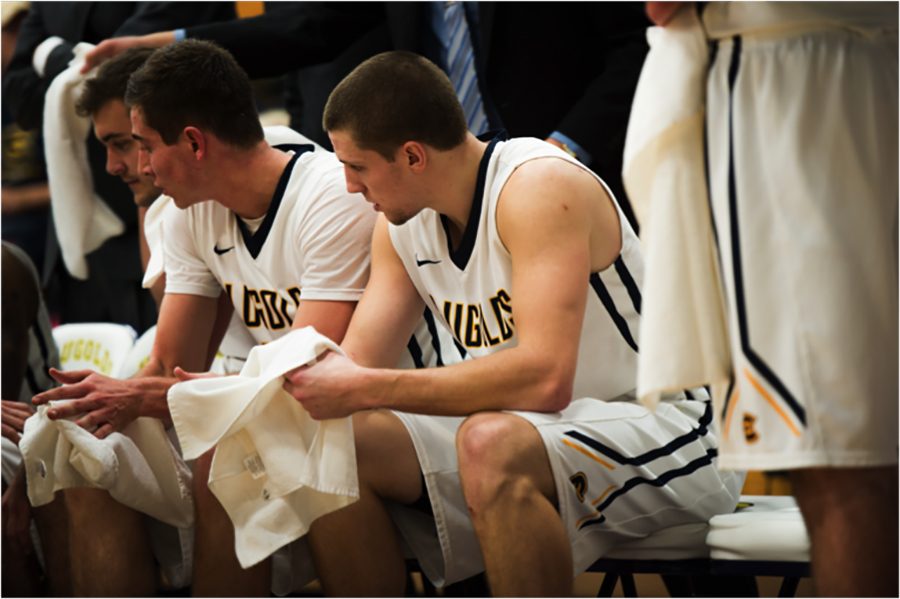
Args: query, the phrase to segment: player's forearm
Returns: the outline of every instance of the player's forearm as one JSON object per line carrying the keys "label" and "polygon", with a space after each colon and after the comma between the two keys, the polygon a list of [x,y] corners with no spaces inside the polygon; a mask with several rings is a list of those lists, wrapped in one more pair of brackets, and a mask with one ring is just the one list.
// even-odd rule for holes
{"label": "player's forearm", "polygon": [[522,348],[512,348],[487,357],[439,368],[411,370],[396,370],[380,369],[367,371],[367,387],[371,392],[373,407],[384,407],[402,411],[440,415],[465,416],[478,411],[511,409],[547,412],[560,411],[571,401],[574,370],[563,361],[548,361],[545,354],[533,354]]}
{"label": "player's forearm", "polygon": [[167,372],[164,365],[161,360],[152,355],[151,356],[146,363],[138,372],[134,374],[132,378],[158,377],[165,376],[171,376],[173,372]]}

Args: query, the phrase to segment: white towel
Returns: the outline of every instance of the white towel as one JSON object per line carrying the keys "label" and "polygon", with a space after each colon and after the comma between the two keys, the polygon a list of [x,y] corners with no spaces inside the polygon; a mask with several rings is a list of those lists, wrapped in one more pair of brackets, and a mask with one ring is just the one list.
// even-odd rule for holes
{"label": "white towel", "polygon": [[234,524],[236,554],[243,568],[247,568],[266,558],[279,548],[306,534],[314,519],[357,501],[359,495],[354,441],[351,418],[317,421],[312,419],[302,406],[282,388],[285,372],[302,365],[312,363],[325,351],[342,352],[338,346],[310,326],[291,332],[274,342],[253,348],[240,375],[192,380],[172,386],[168,396],[169,409],[186,459],[195,458],[217,446],[209,477],[210,489],[222,504]]}
{"label": "white towel", "polygon": [[164,274],[163,225],[165,214],[168,210],[179,210],[170,196],[160,195],[147,210],[144,217],[144,234],[149,250],[150,256],[142,282],[143,287],[149,289]]}
{"label": "white towel", "polygon": [[709,211],[704,165],[703,140],[704,99],[708,57],[707,41],[692,5],[680,10],[669,26],[649,28],[647,36],[650,47],[634,97],[625,146],[623,169],[625,187],[640,219],[645,265],[637,392],[647,406],[654,407],[662,394],[710,383],[714,398],[722,398],[727,386],[731,363],[724,306]]}
{"label": "white towel", "polygon": [[47,415],[48,406],[39,406],[35,415],[26,420],[20,447],[26,469],[28,494],[31,505],[40,506],[52,501],[55,491],[72,487],[88,487],[105,489],[120,503],[177,527],[187,527],[193,524],[193,502],[191,490],[191,473],[167,437],[162,422],[153,418],[138,418],[121,432],[116,432],[101,440],[85,429],[68,420],[51,420]]}
{"label": "white towel", "polygon": [[43,126],[44,146],[53,219],[63,260],[72,277],[84,280],[89,276],[85,255],[97,249],[108,239],[124,233],[124,224],[106,203],[95,194],[87,154],[86,139],[91,133],[91,123],[89,118],[75,114],[75,101],[81,94],[86,77],[79,73],[85,53],[94,47],[90,44],[80,43],[73,49],[75,56],[67,69],[54,78],[45,95]]}
{"label": "white towel", "polygon": [[264,134],[266,142],[270,145],[275,146],[285,144],[291,144],[302,145],[309,144],[314,146],[317,150],[321,150],[321,147],[313,141],[294,130],[288,127],[279,125],[264,127]]}

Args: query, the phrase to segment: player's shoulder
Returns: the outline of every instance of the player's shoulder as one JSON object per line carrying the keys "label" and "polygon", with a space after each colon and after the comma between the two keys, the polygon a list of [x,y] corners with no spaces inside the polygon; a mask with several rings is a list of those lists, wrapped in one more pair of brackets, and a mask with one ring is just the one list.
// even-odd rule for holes
{"label": "player's shoulder", "polygon": [[497,194],[497,210],[498,226],[503,229],[510,227],[531,229],[535,226],[561,224],[582,224],[594,220],[595,206],[608,195],[599,178],[585,167],[557,148],[540,140],[535,140],[521,148],[513,160],[508,152],[503,158],[509,161],[499,166],[507,169],[506,176],[500,178],[496,183],[501,186]]}
{"label": "player's shoulder", "polygon": [[518,193],[526,192],[531,188],[538,189],[561,182],[565,183],[568,178],[580,176],[586,168],[560,149],[542,140],[535,138],[513,138],[498,145],[494,185],[501,185],[504,190],[511,185],[516,188]]}
{"label": "player's shoulder", "polygon": [[505,203],[513,202],[517,205],[535,203],[539,204],[573,201],[580,197],[589,197],[601,192],[602,188],[595,176],[582,166],[574,163],[566,157],[552,154],[538,154],[516,163],[509,169],[508,176],[502,179],[498,197]]}

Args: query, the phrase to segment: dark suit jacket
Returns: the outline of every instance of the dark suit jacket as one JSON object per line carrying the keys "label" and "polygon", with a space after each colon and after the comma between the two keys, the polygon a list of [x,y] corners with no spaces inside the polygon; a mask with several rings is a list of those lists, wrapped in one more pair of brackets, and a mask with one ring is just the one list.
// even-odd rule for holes
{"label": "dark suit jacket", "polygon": [[[546,137],[555,130],[566,134],[592,155],[591,167],[610,184],[630,219],[634,222],[621,182],[621,165],[625,131],[633,94],[647,48],[644,30],[650,25],[643,13],[643,3],[547,2],[478,2],[479,22],[476,44],[477,68],[491,126],[506,128],[512,136]],[[435,60],[435,45],[429,24],[430,4],[423,2],[348,3],[267,3],[267,14],[254,19],[188,28],[188,36],[213,40],[231,51],[252,77],[266,77],[295,70],[292,102],[292,126],[329,148],[320,120],[329,91],[359,62],[379,52],[392,49],[415,51]]]}
{"label": "dark suit jacket", "polygon": [[[3,102],[19,125],[26,130],[41,127],[45,93],[55,77],[66,68],[73,57],[72,49],[79,42],[97,43],[114,35],[141,34],[210,20],[235,17],[233,2],[33,2],[20,30],[15,51],[9,67],[3,77]],[[138,294],[140,306],[130,311],[139,313],[125,319],[140,331],[155,322],[155,309],[148,293],[140,291],[141,270],[137,230],[137,213],[130,191],[122,181],[105,172],[106,155],[103,146],[91,135],[88,140],[88,155],[96,192],[113,210],[126,225],[125,233],[108,241],[88,257],[91,278],[102,282],[102,287],[111,297],[94,297],[96,303],[109,302],[111,318],[120,313],[114,302],[126,303],[129,299],[115,297],[117,290],[126,286],[130,295]],[[58,36],[65,41],[48,56],[44,77],[39,76],[32,66],[32,56],[36,47],[50,36]],[[58,258],[58,248],[51,229],[50,251],[46,259],[45,277],[50,275]],[[96,306],[86,306],[94,315]]]}

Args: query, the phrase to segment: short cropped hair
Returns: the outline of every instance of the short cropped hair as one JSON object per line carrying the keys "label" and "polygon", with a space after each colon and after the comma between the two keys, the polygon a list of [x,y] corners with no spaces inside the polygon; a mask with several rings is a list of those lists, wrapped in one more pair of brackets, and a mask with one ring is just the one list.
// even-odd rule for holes
{"label": "short cropped hair", "polygon": [[142,66],[154,51],[150,48],[133,48],[100,65],[96,77],[86,80],[82,94],[75,103],[76,113],[83,117],[90,117],[111,100],[116,100],[124,102],[127,84],[130,76]]}
{"label": "short cropped hair", "polygon": [[146,62],[129,80],[125,97],[127,106],[140,108],[147,125],[156,130],[167,145],[174,144],[185,127],[194,126],[208,130],[225,142],[241,148],[251,148],[265,138],[255,106],[253,92],[248,75],[237,63],[230,53],[213,43],[199,40],[184,40],[156,50]]}
{"label": "short cropped hair", "polygon": [[417,54],[403,51],[392,51],[379,54],[360,64],[337,85],[330,95],[323,113],[323,128],[327,131],[347,131],[360,148],[373,150],[392,161],[398,147],[408,141],[418,141],[441,150],[448,150],[462,143],[467,133],[466,120],[452,84],[442,70],[425,58]]}

